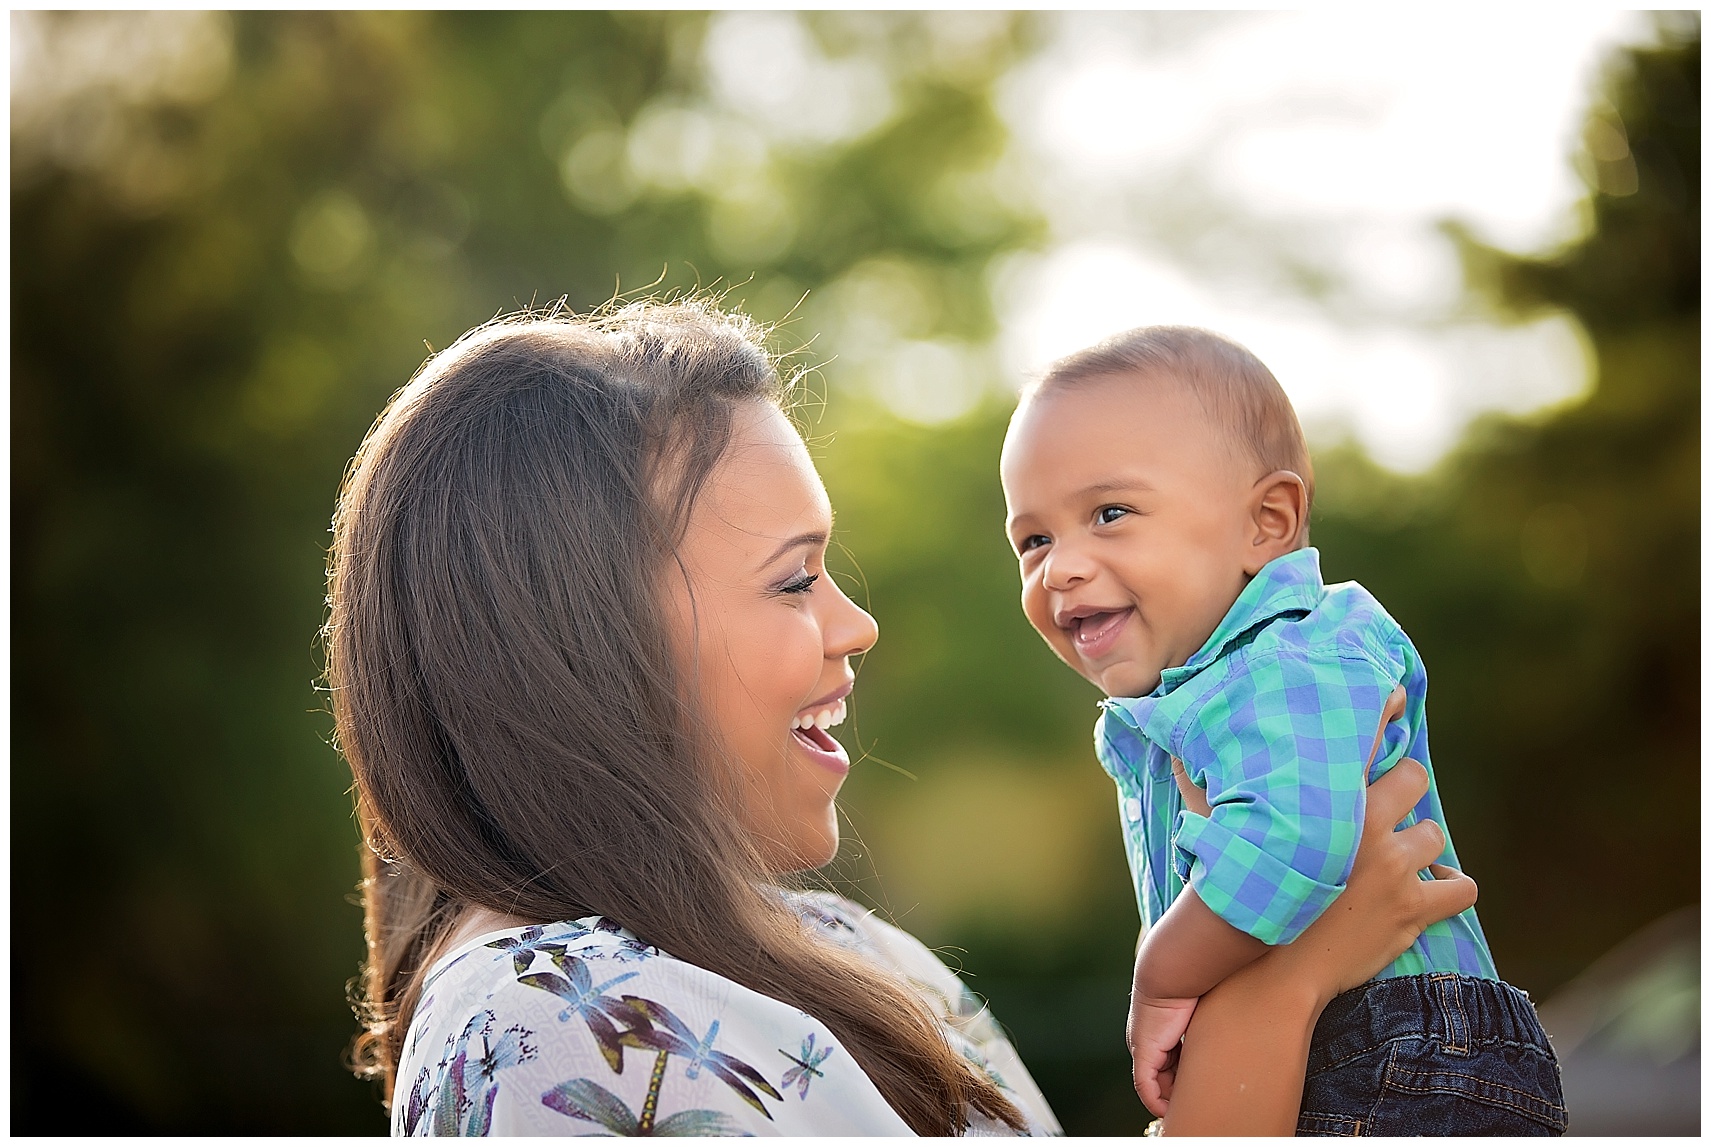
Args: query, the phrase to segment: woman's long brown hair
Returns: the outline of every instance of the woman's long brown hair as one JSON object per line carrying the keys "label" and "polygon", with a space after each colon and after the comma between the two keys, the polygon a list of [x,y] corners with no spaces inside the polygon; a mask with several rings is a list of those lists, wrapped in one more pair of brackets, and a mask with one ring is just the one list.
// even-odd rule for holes
{"label": "woman's long brown hair", "polygon": [[730,774],[698,718],[657,599],[694,498],[726,448],[740,403],[782,403],[784,389],[755,324],[702,302],[634,304],[599,316],[509,319],[475,331],[431,360],[386,407],[353,461],[338,502],[329,570],[328,675],[340,747],[351,765],[365,842],[363,891],[369,952],[359,994],[358,1072],[382,1078],[387,1100],[428,959],[471,905],[542,922],[602,914],[673,955],[811,1014],[834,1032],[908,1126],[925,1135],[961,1134],[967,1106],[1020,1127],[1017,1109],[953,1049],[919,997],[883,970],[812,935],[780,896],[734,811]]}

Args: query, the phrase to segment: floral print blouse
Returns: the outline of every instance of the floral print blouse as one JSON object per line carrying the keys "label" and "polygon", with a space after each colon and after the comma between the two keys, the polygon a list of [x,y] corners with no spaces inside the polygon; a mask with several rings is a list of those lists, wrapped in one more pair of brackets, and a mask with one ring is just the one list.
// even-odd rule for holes
{"label": "floral print blouse", "polygon": [[[911,1131],[830,1031],[808,1014],[645,944],[610,920],[593,917],[478,936],[439,960],[429,974],[407,1036],[391,1113],[394,1135],[911,1135]],[[894,972],[919,991],[942,1021],[948,1042],[993,1080],[1024,1114],[1032,1134],[1062,1134],[1052,1111],[989,1012],[952,972],[919,941],[844,898],[826,893],[792,893],[789,900],[810,926]],[[1007,1126],[971,1112],[969,1134],[1012,1134]]]}

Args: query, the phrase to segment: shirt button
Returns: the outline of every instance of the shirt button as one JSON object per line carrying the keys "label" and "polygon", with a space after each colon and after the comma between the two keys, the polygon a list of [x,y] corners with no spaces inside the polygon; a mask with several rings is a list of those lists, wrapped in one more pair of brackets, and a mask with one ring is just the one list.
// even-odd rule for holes
{"label": "shirt button", "polygon": [[1142,820],[1143,811],[1141,803],[1137,798],[1131,797],[1124,800],[1124,812],[1127,820],[1132,823]]}

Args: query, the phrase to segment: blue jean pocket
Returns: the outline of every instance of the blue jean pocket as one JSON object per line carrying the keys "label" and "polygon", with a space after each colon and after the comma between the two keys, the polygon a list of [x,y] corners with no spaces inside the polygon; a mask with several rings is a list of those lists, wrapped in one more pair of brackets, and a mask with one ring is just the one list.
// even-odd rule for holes
{"label": "blue jean pocket", "polygon": [[1369,1133],[1360,1119],[1340,1115],[1303,1110],[1298,1118],[1297,1135],[1327,1137],[1358,1136]]}
{"label": "blue jean pocket", "polygon": [[1446,1053],[1436,1039],[1404,1039],[1312,1075],[1307,1082],[1296,1134],[1307,1136],[1421,1136],[1430,1135],[1551,1136],[1564,1134],[1567,1124],[1556,1060],[1548,1050],[1520,1044],[1489,1046],[1473,1053]]}
{"label": "blue jean pocket", "polygon": [[1567,1130],[1558,1064],[1550,1051],[1527,1045],[1493,1045],[1467,1056],[1446,1054],[1434,1041],[1404,1041],[1393,1046],[1385,1067],[1368,1134],[1407,1135],[1437,1135],[1560,1136]]}

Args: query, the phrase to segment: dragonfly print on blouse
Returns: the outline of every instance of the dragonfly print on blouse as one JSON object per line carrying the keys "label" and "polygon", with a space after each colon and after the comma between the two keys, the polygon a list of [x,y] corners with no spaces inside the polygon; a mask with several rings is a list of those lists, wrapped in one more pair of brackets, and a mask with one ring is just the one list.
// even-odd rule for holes
{"label": "dragonfly print on blouse", "polygon": [[686,1059],[684,1077],[694,1081],[703,1068],[731,1088],[738,1096],[770,1120],[772,1116],[754,1089],[776,1100],[783,1097],[754,1067],[715,1048],[720,1022],[713,1021],[704,1037],[699,1037],[665,1005],[628,994],[618,1002],[628,1007],[633,1026],[619,1035],[621,1046],[656,1052],[641,1112],[634,1112],[623,1100],[593,1080],[582,1078],[561,1082],[542,1095],[542,1104],[562,1114],[599,1124],[615,1135],[648,1136],[707,1136],[743,1134],[741,1127],[727,1115],[710,1109],[689,1109],[659,1118],[661,1095],[671,1057]]}
{"label": "dragonfly print on blouse", "polygon": [[795,1065],[787,1070],[781,1080],[780,1086],[788,1091],[793,1083],[799,1084],[798,1097],[802,1100],[806,1100],[812,1080],[823,1077],[824,1073],[818,1068],[837,1048],[829,1044],[819,1050],[815,1049],[816,1033],[810,1032],[802,1044],[799,1056],[782,1049],[777,1050]]}
{"label": "dragonfly print on blouse", "polygon": [[[419,1128],[436,1136],[484,1136],[489,1134],[493,1109],[499,1090],[498,1073],[532,1059],[537,1053],[531,1032],[517,1024],[507,1029],[495,1040],[490,1037],[497,1018],[490,1009],[473,1016],[460,1034],[450,1040],[433,1076],[426,1066],[420,1071],[409,1095],[404,1118],[404,1134],[414,1136]],[[472,1055],[474,1039],[481,1041],[479,1051]]]}
{"label": "dragonfly print on blouse", "polygon": [[556,957],[566,952],[568,943],[590,934],[589,929],[574,925],[570,931],[555,932],[552,941],[543,940],[547,930],[540,926],[531,926],[515,937],[505,936],[488,943],[485,947],[510,952],[515,972],[520,976],[531,969],[537,951]]}
{"label": "dragonfly print on blouse", "polygon": [[697,1079],[703,1067],[722,1081],[747,1103],[769,1119],[772,1115],[749,1084],[776,1100],[782,1099],[781,1095],[755,1068],[731,1055],[717,1051],[714,1046],[720,1026],[719,1020],[712,1020],[705,1037],[697,1037],[685,1023],[663,1004],[626,994],[622,1001],[631,1005],[650,1022],[646,1031],[638,1029],[626,1034],[627,1040],[633,1038],[636,1046],[655,1048],[660,1052],[655,1071],[663,1071],[666,1055],[674,1054],[686,1059],[685,1076],[691,1080]]}
{"label": "dragonfly print on blouse", "polygon": [[558,1017],[560,1022],[568,1022],[574,1017],[580,1017],[587,1026],[608,1064],[615,1073],[622,1073],[624,1041],[618,1023],[630,1028],[647,1024],[630,1003],[604,995],[612,988],[636,977],[639,973],[627,972],[596,984],[587,962],[561,949],[548,955],[562,975],[549,972],[531,972],[517,975],[517,982],[552,993],[568,1004]]}
{"label": "dragonfly print on blouse", "polygon": [[591,1080],[583,1078],[558,1084],[542,1095],[542,1103],[549,1108],[570,1117],[598,1124],[613,1135],[629,1137],[656,1136],[698,1137],[741,1136],[744,1130],[725,1113],[706,1109],[690,1109],[656,1120],[658,1101],[657,1088],[651,1088],[642,1113],[638,1115],[618,1096]]}
{"label": "dragonfly print on blouse", "polygon": [[620,937],[616,949],[611,953],[611,957],[622,962],[646,960],[661,955],[660,949],[626,933],[622,925],[606,917],[596,917],[593,926],[594,931],[610,933]]}

